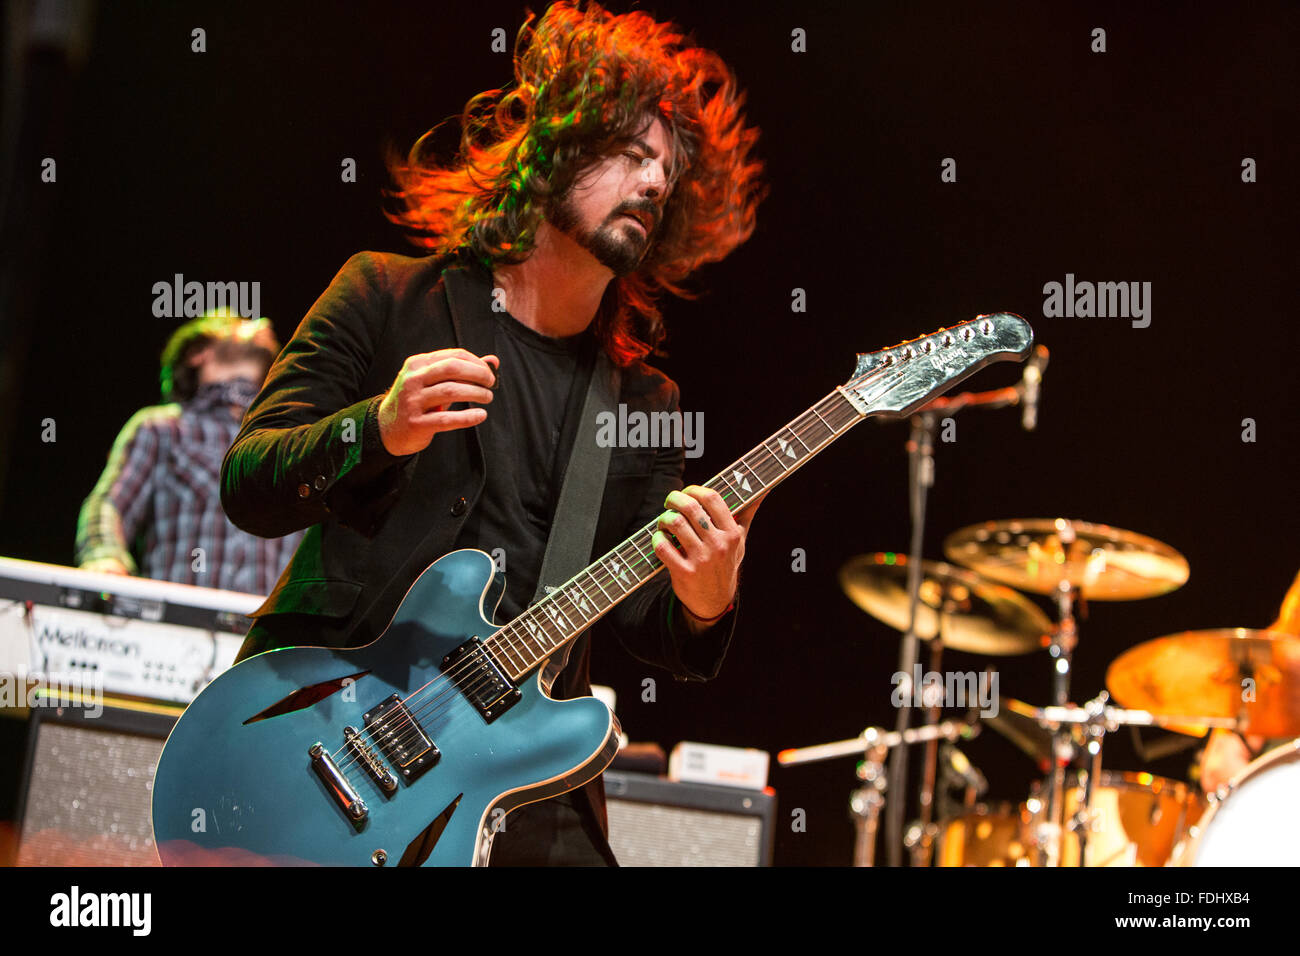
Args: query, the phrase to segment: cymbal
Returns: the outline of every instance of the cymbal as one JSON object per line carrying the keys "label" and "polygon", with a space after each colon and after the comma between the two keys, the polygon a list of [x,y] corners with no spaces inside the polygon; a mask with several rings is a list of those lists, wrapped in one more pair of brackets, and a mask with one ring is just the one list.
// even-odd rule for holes
{"label": "cymbal", "polygon": [[1105,681],[1113,696],[1126,707],[1139,708],[1157,714],[1197,714],[1213,718],[1239,718],[1238,731],[1268,737],[1290,737],[1300,735],[1300,637],[1281,632],[1240,628],[1184,632],[1147,641],[1124,652],[1109,666]]}
{"label": "cymbal", "polygon": [[[1049,645],[1052,623],[1037,606],[1013,590],[983,579],[968,571],[939,562],[926,561],[922,563],[922,578],[917,616],[917,634],[926,641],[941,631],[943,646],[973,653],[998,655],[1023,654]],[[839,572],[840,585],[850,599],[862,609],[896,630],[907,631],[910,607],[907,585],[907,556],[884,552],[857,556],[846,562]]]}
{"label": "cymbal", "polygon": [[1130,600],[1155,596],[1174,590],[1187,581],[1189,570],[1186,559],[1172,548],[1152,538],[1109,526],[1059,518],[992,521],[967,527],[950,535],[944,542],[944,555],[985,577],[1027,592],[1055,595],[1064,581],[1072,584],[1087,600]]}

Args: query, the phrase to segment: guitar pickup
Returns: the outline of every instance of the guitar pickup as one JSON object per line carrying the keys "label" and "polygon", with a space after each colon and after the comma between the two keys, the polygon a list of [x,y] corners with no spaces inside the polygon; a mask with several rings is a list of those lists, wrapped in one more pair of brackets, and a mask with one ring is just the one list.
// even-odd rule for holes
{"label": "guitar pickup", "polygon": [[377,746],[389,763],[396,767],[408,784],[412,783],[440,759],[441,754],[414,714],[397,694],[393,694],[376,707],[363,715],[364,725],[373,744]]}
{"label": "guitar pickup", "polygon": [[478,637],[474,637],[459,646],[442,660],[441,668],[486,721],[490,724],[518,701],[523,695],[505,674]]}

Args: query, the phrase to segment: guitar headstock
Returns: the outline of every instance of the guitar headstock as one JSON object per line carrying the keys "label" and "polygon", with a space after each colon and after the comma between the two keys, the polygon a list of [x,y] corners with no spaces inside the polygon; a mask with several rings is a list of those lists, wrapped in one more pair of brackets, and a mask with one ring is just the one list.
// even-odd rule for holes
{"label": "guitar headstock", "polygon": [[991,313],[879,351],[859,354],[853,378],[843,386],[868,406],[870,413],[890,413],[905,416],[940,393],[992,362],[1026,359],[1033,342],[1033,331],[1027,321],[1014,313]]}

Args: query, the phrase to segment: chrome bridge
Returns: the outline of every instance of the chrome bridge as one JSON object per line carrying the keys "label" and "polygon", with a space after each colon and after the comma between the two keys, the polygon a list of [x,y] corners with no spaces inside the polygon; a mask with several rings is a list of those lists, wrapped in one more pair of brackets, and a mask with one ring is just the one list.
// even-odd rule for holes
{"label": "chrome bridge", "polygon": [[308,750],[312,769],[338,804],[350,822],[359,827],[368,818],[369,810],[364,801],[352,786],[347,777],[321,742],[315,742]]}

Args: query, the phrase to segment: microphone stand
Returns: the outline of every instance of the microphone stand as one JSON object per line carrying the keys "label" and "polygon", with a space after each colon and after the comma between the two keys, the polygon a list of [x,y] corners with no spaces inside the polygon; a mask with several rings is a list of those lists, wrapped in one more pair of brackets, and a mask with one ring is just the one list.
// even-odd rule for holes
{"label": "microphone stand", "polygon": [[[1026,381],[1016,385],[983,392],[965,392],[949,397],[938,397],[925,404],[910,417],[911,434],[906,446],[909,458],[909,499],[912,523],[912,533],[908,557],[909,624],[900,644],[899,668],[914,699],[915,689],[910,686],[919,655],[919,639],[916,630],[922,576],[923,546],[928,493],[934,482],[933,436],[941,415],[947,416],[968,407],[999,408],[1019,404],[1024,400]],[[885,791],[895,796],[886,802],[885,838],[887,842],[887,865],[892,867],[902,865],[904,802],[901,798],[907,776],[907,747],[894,747],[889,756]],[[904,706],[899,708],[894,732],[902,734],[908,730],[911,706],[904,694]],[[930,840],[922,839],[912,861],[914,865],[929,865]],[[932,799],[933,768],[926,775],[921,801],[925,817]]]}
{"label": "microphone stand", "polygon": [[[919,641],[916,631],[916,623],[922,572],[923,536],[928,492],[933,483],[933,436],[937,421],[936,412],[922,410],[911,417],[912,433],[906,447],[909,455],[909,494],[912,522],[912,534],[908,561],[909,625],[900,645],[899,672],[905,675],[906,685],[914,698],[916,689],[910,684],[919,655]],[[887,864],[892,867],[901,866],[904,801],[898,798],[903,794],[907,770],[907,747],[895,747],[889,755],[887,792],[896,796],[886,804]],[[896,734],[903,735],[908,729],[911,707],[907,694],[903,696],[904,705],[899,708],[895,728]]]}

